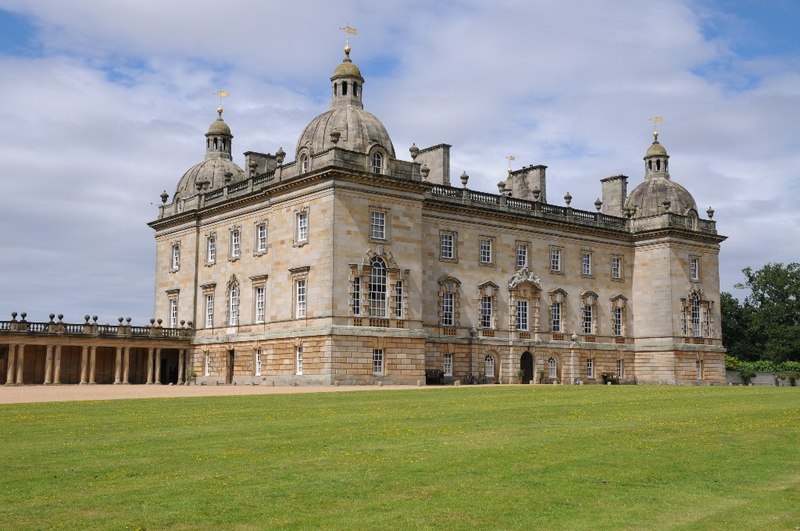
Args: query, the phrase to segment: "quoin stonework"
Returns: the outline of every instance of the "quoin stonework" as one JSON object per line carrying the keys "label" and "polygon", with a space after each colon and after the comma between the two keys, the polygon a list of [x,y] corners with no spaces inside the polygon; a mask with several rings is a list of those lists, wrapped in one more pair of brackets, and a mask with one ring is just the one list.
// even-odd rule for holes
{"label": "quoin stonework", "polygon": [[[656,133],[644,156],[644,179],[629,193],[627,175],[602,178],[595,212],[572,209],[569,193],[558,205],[548,201],[545,165],[510,169],[494,194],[469,189],[469,175],[451,176],[449,144],[411,148],[399,156],[380,118],[365,110],[362,97],[365,81],[348,48],[330,80],[331,108],[312,119],[297,141],[293,160],[281,147],[273,153],[246,151],[244,169],[233,163],[233,135],[221,108],[205,135],[205,157],[182,176],[173,195],[163,194],[157,218],[150,223],[156,238],[155,312],[166,330],[194,329],[179,346],[156,342],[135,352],[144,359],[150,348],[168,348],[170,365],[184,372],[169,381],[273,385],[316,384],[417,384],[426,382],[426,371],[441,370],[445,382],[479,374],[491,382],[594,383],[607,382],[689,384],[726,382],[721,334],[718,252],[721,241],[710,207],[702,219],[692,195],[669,176],[669,156]],[[155,370],[152,359],[137,369],[137,382]]]}

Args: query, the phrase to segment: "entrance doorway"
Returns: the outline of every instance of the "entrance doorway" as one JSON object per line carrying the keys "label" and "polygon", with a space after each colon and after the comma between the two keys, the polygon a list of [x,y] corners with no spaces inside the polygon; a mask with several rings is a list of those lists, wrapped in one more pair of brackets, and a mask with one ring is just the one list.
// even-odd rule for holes
{"label": "entrance doorway", "polygon": [[233,384],[234,367],[235,357],[235,351],[232,349],[228,351],[228,360],[226,378],[226,384]]}
{"label": "entrance doorway", "polygon": [[522,383],[527,384],[531,382],[533,378],[533,358],[530,352],[525,351],[522,355],[520,359],[520,368],[523,373],[522,379]]}

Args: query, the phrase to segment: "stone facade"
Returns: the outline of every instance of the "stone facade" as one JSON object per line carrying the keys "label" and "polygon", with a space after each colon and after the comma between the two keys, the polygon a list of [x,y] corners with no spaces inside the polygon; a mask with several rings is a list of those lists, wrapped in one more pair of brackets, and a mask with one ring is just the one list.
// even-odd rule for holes
{"label": "stone facade", "polygon": [[157,258],[155,315],[173,326],[180,320],[192,321],[195,330],[189,364],[201,383],[284,384],[417,384],[425,381],[425,369],[441,369],[450,380],[481,373],[491,381],[530,381],[598,383],[607,380],[674,384],[725,383],[724,356],[720,333],[718,253],[722,240],[712,219],[700,219],[692,197],[668,176],[668,154],[656,137],[645,156],[645,181],[627,195],[627,176],[604,178],[596,212],[583,211],[547,202],[545,165],[510,170],[497,195],[469,189],[467,175],[461,175],[461,187],[451,186],[449,144],[409,149],[410,161],[396,158],[394,146],[379,119],[362,108],[363,77],[347,51],[332,77],[332,109],[313,119],[298,141],[295,161],[288,161],[282,148],[271,154],[246,151],[246,173],[231,162],[232,136],[220,113],[206,135],[206,162],[186,172],[171,200],[166,195],[154,222]]}

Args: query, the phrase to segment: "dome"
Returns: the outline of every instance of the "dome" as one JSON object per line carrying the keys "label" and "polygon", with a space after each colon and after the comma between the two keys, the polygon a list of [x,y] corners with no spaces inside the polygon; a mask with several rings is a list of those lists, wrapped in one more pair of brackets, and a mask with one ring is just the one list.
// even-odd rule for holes
{"label": "dome", "polygon": [[664,202],[669,201],[669,212],[682,215],[686,215],[689,210],[697,211],[696,202],[690,193],[681,185],[671,180],[668,170],[669,155],[663,145],[658,142],[658,133],[654,133],[654,141],[649,147],[644,158],[645,164],[645,180],[634,189],[625,201],[625,209],[631,209],[638,207],[635,216],[640,217],[647,217],[661,214],[665,212]]}
{"label": "dome", "polygon": [[669,212],[684,215],[690,210],[697,210],[696,202],[690,193],[681,185],[669,179],[661,178],[653,178],[644,181],[633,190],[626,200],[624,208],[631,208],[638,206],[637,217],[646,217],[664,213],[664,201],[670,201]]}
{"label": "dome", "polygon": [[[225,158],[209,158],[188,169],[180,180],[177,186],[175,196],[186,197],[195,195],[198,191],[198,183],[202,183],[203,191],[207,191],[240,181],[245,179],[245,172],[232,161]],[[226,183],[226,174],[230,175]]]}
{"label": "dome", "polygon": [[303,131],[298,140],[296,148],[296,157],[299,158],[302,151],[312,156],[335,146],[341,148],[368,155],[378,146],[389,158],[395,158],[395,151],[390,137],[385,127],[377,117],[363,108],[362,95],[364,80],[359,69],[350,58],[350,49],[348,44],[345,48],[345,57],[335,70],[331,79],[333,96],[330,109],[314,118]]}
{"label": "dome", "polygon": [[231,131],[230,127],[226,124],[220,115],[209,127],[207,135],[231,135]]}
{"label": "dome", "polygon": [[[318,153],[334,146],[361,153],[368,153],[374,146],[381,146],[391,158],[396,158],[393,144],[385,127],[375,115],[356,106],[348,105],[333,108],[313,119],[299,137],[297,144],[297,153],[306,148],[312,153]],[[338,142],[334,144],[331,138],[332,131],[340,134]]]}

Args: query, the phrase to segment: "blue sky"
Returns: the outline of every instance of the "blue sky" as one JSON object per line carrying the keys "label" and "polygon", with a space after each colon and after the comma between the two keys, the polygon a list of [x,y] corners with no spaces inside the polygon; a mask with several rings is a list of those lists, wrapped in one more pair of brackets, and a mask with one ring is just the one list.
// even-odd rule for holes
{"label": "blue sky", "polygon": [[651,115],[663,115],[661,141],[669,149],[672,178],[689,188],[702,212],[713,205],[719,232],[729,236],[720,253],[722,289],[741,295],[734,287],[744,266],[757,268],[768,262],[800,261],[800,215],[795,203],[800,194],[800,38],[800,1],[732,2],[676,0],[558,1],[550,0],[450,1],[232,2],[95,0],[0,0],[0,119],[10,129],[0,144],[0,224],[6,255],[0,262],[0,314],[25,311],[34,319],[46,319],[48,313],[64,313],[68,321],[81,321],[83,314],[97,314],[104,323],[126,315],[143,324],[153,315],[154,241],[146,223],[154,218],[162,189],[171,193],[184,171],[203,158],[204,133],[215,115],[217,88],[229,89],[224,116],[234,132],[235,161],[242,166],[244,150],[272,152],[282,145],[291,159],[298,134],[312,118],[328,108],[329,76],[342,57],[343,34],[338,28],[348,23],[359,29],[351,54],[365,75],[365,107],[383,120],[402,159],[410,145],[453,144],[452,173],[469,172],[471,188],[492,192],[505,170],[507,153],[514,153],[517,165],[548,165],[548,199],[555,204],[569,191],[575,207],[592,210],[604,176],[628,174],[630,191],[642,180],[642,157],[651,140]]}

